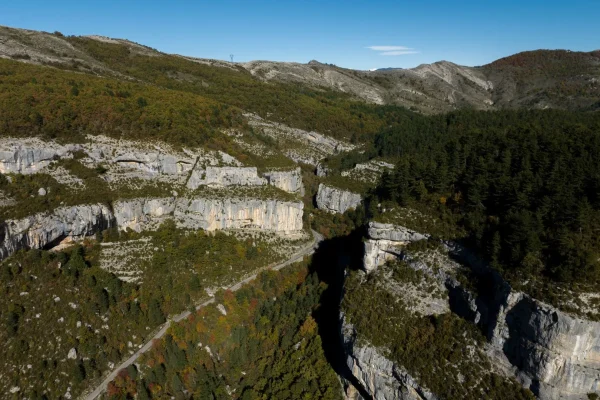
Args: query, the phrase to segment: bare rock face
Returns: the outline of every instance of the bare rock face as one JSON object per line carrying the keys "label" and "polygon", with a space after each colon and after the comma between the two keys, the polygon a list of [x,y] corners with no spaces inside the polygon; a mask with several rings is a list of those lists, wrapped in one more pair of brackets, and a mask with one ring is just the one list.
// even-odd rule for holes
{"label": "bare rock face", "polygon": [[178,203],[174,214],[177,224],[183,228],[196,229],[200,228],[209,231],[225,229],[253,229],[274,231],[286,234],[302,230],[303,202],[289,202],[277,200],[239,199],[197,199],[181,199]]}
{"label": "bare rock face", "polygon": [[491,336],[491,343],[493,354],[506,365],[517,367],[517,377],[541,399],[578,399],[587,398],[587,393],[600,392],[600,323],[572,317],[550,306],[519,292],[508,291],[504,294]]}
{"label": "bare rock face", "polygon": [[72,153],[82,148],[78,145],[70,145],[64,146],[54,143],[47,143],[37,139],[5,139],[0,142],[0,173],[5,174],[9,173],[28,174],[37,173],[56,159],[72,157]]}
{"label": "bare rock face", "polygon": [[330,137],[314,131],[307,131],[290,127],[286,125],[266,120],[254,114],[244,114],[248,119],[248,124],[263,134],[270,137],[276,141],[284,143],[283,152],[287,157],[296,162],[303,163],[315,166],[324,158],[328,156],[351,150],[355,148],[353,144]]}
{"label": "bare rock face", "polygon": [[289,193],[293,193],[303,195],[304,193],[304,189],[302,179],[301,169],[299,167],[293,170],[283,171],[274,170],[265,172],[264,175],[267,180],[269,184]]}
{"label": "bare rock face", "polygon": [[[373,399],[390,400],[437,400],[436,396],[421,386],[400,366],[388,359],[375,348],[368,345],[358,345],[356,341],[356,333],[354,327],[342,319],[343,323],[342,335],[347,356],[346,362],[353,375]],[[345,398],[349,400],[363,399],[353,386],[348,385]]]}
{"label": "bare rock face", "polygon": [[101,165],[111,171],[106,174],[108,181],[121,178],[140,178],[165,180],[169,182],[186,183],[188,188],[194,190],[201,186],[221,187],[236,186],[263,186],[269,184],[294,194],[303,194],[302,176],[300,168],[292,170],[275,170],[266,172],[264,176],[260,176],[256,167],[243,167],[239,161],[224,152],[210,152],[200,149],[193,151],[177,151],[165,144],[159,146],[124,140],[118,140],[102,136],[88,136],[90,142],[85,144],[61,145],[54,142],[44,142],[38,139],[23,139],[17,138],[0,140],[0,173],[5,174],[10,173],[31,174],[40,172],[54,161],[65,158],[72,158],[75,152],[80,152],[84,155],[83,162],[89,166]]}
{"label": "bare rock face", "polygon": [[112,162],[135,169],[138,169],[151,174],[170,175],[177,175],[189,173],[193,164],[194,160],[188,159],[182,159],[170,154],[162,154],[158,152],[140,153],[129,153],[121,154],[111,160]]}
{"label": "bare rock face", "polygon": [[137,199],[117,201],[112,205],[113,212],[105,205],[84,205],[59,208],[50,213],[41,213],[18,220],[9,220],[0,226],[0,259],[4,259],[20,249],[39,249],[52,247],[65,239],[80,239],[116,225],[120,230],[131,229],[137,231],[157,229],[166,219],[174,219],[178,227],[188,229],[203,229],[209,231],[228,229],[259,229],[285,234],[291,234],[302,230],[303,203],[274,200],[249,199],[179,198],[160,198],[158,199]]}
{"label": "bare rock face", "polygon": [[329,168],[325,165],[321,163],[319,163],[316,168],[316,175],[319,177],[326,177],[330,172]]}
{"label": "bare rock face", "polygon": [[216,187],[239,186],[261,186],[267,184],[267,179],[258,176],[257,167],[215,167],[209,166],[205,168],[194,168],[187,183],[188,189],[195,189],[203,185]]}
{"label": "bare rock face", "polygon": [[359,194],[329,186],[320,183],[316,198],[317,208],[333,213],[343,213],[348,210],[356,208],[362,201],[362,198]]}
{"label": "bare rock face", "polygon": [[57,209],[51,214],[38,214],[19,220],[7,220],[0,228],[0,260],[21,249],[40,249],[45,248],[65,238],[82,238],[112,226],[112,214],[106,205],[96,204],[61,208]]}
{"label": "bare rock face", "polygon": [[[497,281],[495,299],[480,299],[461,286],[450,274],[445,273],[444,262],[436,276],[433,271],[419,267],[420,262],[406,257],[402,253],[401,247],[411,242],[426,239],[428,235],[421,234],[400,226],[370,222],[368,232],[368,239],[365,243],[364,267],[369,272],[393,258],[402,257],[414,268],[419,269],[444,282],[450,293],[452,311],[487,330],[489,342],[488,354],[505,372],[514,374],[522,384],[543,400],[574,399],[586,399],[588,394],[600,391],[600,323],[571,316],[551,306],[512,289],[506,282],[466,249],[454,243],[444,243],[447,251],[466,265],[477,275],[488,273]],[[375,364],[368,360],[373,357],[373,351],[355,350],[350,355],[355,358],[363,358],[363,365],[371,366]],[[391,388],[397,383],[388,382]],[[390,390],[382,386],[379,390]],[[382,369],[386,362],[380,362]]]}
{"label": "bare rock face", "polygon": [[139,231],[156,229],[166,218],[173,218],[179,228],[200,229],[210,231],[228,229],[257,229],[288,233],[302,230],[303,202],[287,202],[276,200],[242,199],[168,198],[161,199],[135,199],[115,202],[114,206],[116,222],[120,229],[130,229]]}
{"label": "bare rock face", "polygon": [[176,204],[176,199],[174,198],[140,199],[120,200],[113,203],[114,216],[117,226],[122,230],[130,229],[139,232],[147,230],[155,230],[167,219],[171,218],[174,212]]}
{"label": "bare rock face", "polygon": [[368,229],[368,238],[364,243],[365,249],[363,261],[363,265],[367,272],[372,271],[389,260],[396,258],[400,253],[399,248],[411,242],[427,239],[429,235],[423,234],[413,231],[401,226],[376,222],[370,222]]}

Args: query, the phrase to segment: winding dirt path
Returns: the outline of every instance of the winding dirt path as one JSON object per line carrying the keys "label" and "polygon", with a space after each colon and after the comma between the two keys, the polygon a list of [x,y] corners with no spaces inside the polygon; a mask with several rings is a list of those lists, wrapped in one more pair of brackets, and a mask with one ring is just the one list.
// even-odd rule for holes
{"label": "winding dirt path", "polygon": [[[87,400],[94,400],[100,396],[107,388],[108,384],[117,377],[118,373],[123,369],[134,363],[140,356],[151,348],[154,340],[162,338],[170,326],[172,322],[178,322],[188,317],[191,313],[190,311],[185,311],[170,318],[163,324],[158,332],[152,337],[136,352],[130,357],[115,368],[93,391],[86,395],[82,395],[81,398]],[[324,237],[315,231],[312,231],[313,235],[313,241],[297,252],[285,261],[271,267],[267,267],[249,276],[226,289],[232,291],[237,291],[245,284],[255,279],[259,273],[267,269],[274,270],[279,270],[285,267],[302,260],[306,256],[313,254],[315,250]],[[214,303],[214,297],[196,306],[196,311],[210,304]]]}

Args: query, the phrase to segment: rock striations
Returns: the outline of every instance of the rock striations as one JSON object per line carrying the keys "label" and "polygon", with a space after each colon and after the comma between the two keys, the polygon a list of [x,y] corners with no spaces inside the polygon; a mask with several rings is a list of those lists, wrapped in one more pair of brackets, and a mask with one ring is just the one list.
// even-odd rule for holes
{"label": "rock striations", "polygon": [[187,183],[188,189],[196,189],[200,186],[227,187],[228,186],[261,186],[267,184],[267,179],[258,176],[257,167],[208,167],[204,168],[194,168]]}
{"label": "rock striations", "polygon": [[316,197],[316,203],[318,208],[332,213],[343,213],[348,210],[356,208],[363,201],[359,194],[337,188],[320,183]]}
{"label": "rock striations", "polygon": [[[465,249],[454,243],[445,243],[446,251],[477,275],[488,274],[488,279],[495,282],[497,296],[478,297],[465,288],[449,273],[451,261],[439,267],[437,273],[421,267],[423,263],[406,257],[403,253],[402,246],[414,241],[426,239],[428,235],[421,234],[400,226],[370,222],[365,246],[364,267],[369,273],[393,257],[403,257],[411,267],[420,269],[444,283],[448,289],[452,311],[480,326],[488,336],[487,352],[496,365],[508,374],[514,374],[522,384],[543,400],[568,399],[586,399],[588,393],[600,392],[600,323],[574,317],[521,292],[513,291],[509,284]],[[355,376],[375,398],[390,399],[429,399],[431,395],[418,386],[405,384],[407,375],[395,371],[399,368],[383,356],[381,350],[353,345],[352,327],[345,326],[343,334],[348,352],[348,364]],[[415,390],[411,397],[399,392],[410,388]]]}
{"label": "rock striations", "polygon": [[6,220],[0,227],[0,258],[4,258],[21,249],[38,249],[52,247],[62,240],[79,239],[93,234],[109,227],[115,226],[122,230],[131,229],[136,231],[151,230],[155,229],[167,219],[173,219],[178,227],[188,229],[203,229],[209,231],[229,229],[257,229],[285,234],[290,234],[302,230],[303,202],[249,199],[174,198],[119,200],[112,205],[112,211],[105,205],[84,205],[59,208],[50,213],[42,213],[18,220]]}
{"label": "rock striations", "polygon": [[112,213],[106,205],[96,204],[60,208],[49,214],[38,214],[18,220],[9,220],[0,225],[0,259],[4,259],[20,249],[40,249],[49,247],[66,238],[76,239],[85,237],[112,226],[114,218]]}
{"label": "rock striations", "polygon": [[289,193],[304,195],[304,189],[302,179],[302,175],[300,167],[298,167],[292,170],[276,170],[268,171],[263,174],[267,180],[269,184]]}
{"label": "rock striations", "polygon": [[401,251],[401,247],[411,242],[427,239],[430,235],[421,234],[400,226],[375,222],[370,222],[368,228],[368,237],[364,242],[364,252],[363,265],[368,273],[386,262],[399,256]]}
{"label": "rock striations", "polygon": [[600,391],[600,323],[573,317],[520,292],[506,290],[501,298],[498,315],[490,322],[491,353],[506,366],[517,369],[517,376],[522,383],[542,399],[575,399],[586,398],[586,394]]}
{"label": "rock striations", "polygon": [[[394,400],[437,400],[436,396],[421,386],[400,366],[386,358],[380,351],[372,346],[357,344],[356,333],[353,324],[348,324],[342,316],[342,337],[345,350],[348,356],[346,362],[353,375],[367,392],[375,399]],[[346,391],[346,399],[351,400],[363,399],[353,386],[348,385]]]}
{"label": "rock striations", "polygon": [[5,174],[9,173],[28,174],[36,173],[54,161],[61,158],[72,157],[72,153],[82,148],[78,145],[70,145],[64,146],[53,143],[46,143],[36,139],[25,140],[13,139],[4,139],[0,148],[0,173]]}
{"label": "rock striations", "polygon": [[237,160],[223,152],[210,152],[200,149],[193,151],[186,150],[182,152],[176,151],[165,144],[152,146],[124,140],[117,140],[101,136],[89,136],[90,143],[62,145],[54,142],[45,142],[39,139],[15,139],[9,138],[0,140],[0,173],[32,174],[42,172],[56,160],[72,158],[78,153],[84,163],[94,167],[100,166],[108,168],[107,180],[112,180],[121,176],[149,179],[162,178],[186,183],[187,188],[194,190],[202,186],[218,187],[239,186],[260,186],[271,185],[289,193],[303,194],[301,169],[267,171],[261,177],[256,167],[245,167]]}

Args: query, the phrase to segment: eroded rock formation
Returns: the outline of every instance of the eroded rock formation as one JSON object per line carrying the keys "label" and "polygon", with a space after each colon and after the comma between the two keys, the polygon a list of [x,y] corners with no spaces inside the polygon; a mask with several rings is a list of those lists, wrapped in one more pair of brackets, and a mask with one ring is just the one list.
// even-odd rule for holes
{"label": "eroded rock formation", "polygon": [[304,189],[302,179],[302,175],[300,167],[298,167],[292,170],[273,170],[265,172],[264,175],[269,184],[287,192],[303,195],[304,193]]}
{"label": "eroded rock formation", "polygon": [[401,226],[376,222],[370,222],[368,228],[368,237],[364,243],[365,248],[363,261],[363,265],[367,272],[371,271],[382,265],[387,261],[395,258],[400,255],[401,247],[411,242],[426,239],[430,236],[413,231]]}
{"label": "eroded rock formation", "polygon": [[4,139],[0,148],[0,173],[5,174],[9,173],[28,174],[37,173],[56,159],[72,157],[72,153],[81,149],[81,145],[67,145],[65,146],[54,143],[47,143],[37,139]]}
{"label": "eroded rock formation", "polygon": [[205,168],[194,168],[187,183],[188,189],[196,189],[200,186],[227,187],[228,186],[258,186],[267,185],[267,179],[258,176],[258,172],[256,167],[215,167],[209,166]]}
{"label": "eroded rock formation", "polygon": [[89,136],[90,143],[62,145],[52,142],[45,142],[38,139],[21,139],[11,138],[0,140],[0,173],[32,174],[42,172],[55,161],[67,158],[73,158],[77,152],[83,163],[93,167],[101,165],[109,170],[105,177],[109,181],[131,177],[150,179],[158,178],[170,182],[186,183],[187,188],[194,190],[201,186],[221,187],[238,186],[263,186],[269,184],[287,192],[295,194],[303,194],[302,176],[300,168],[289,170],[274,170],[265,172],[262,177],[255,167],[245,167],[237,160],[224,152],[210,152],[202,149],[177,151],[165,144],[159,146],[123,140],[117,140],[102,136]]}
{"label": "eroded rock formation", "polygon": [[508,290],[500,295],[501,301],[498,314],[490,326],[491,332],[491,353],[506,366],[517,368],[517,376],[522,383],[542,399],[587,398],[587,393],[600,392],[600,323],[573,317],[550,306],[519,292]]}
{"label": "eroded rock formation", "polygon": [[[358,345],[356,338],[356,332],[352,324],[347,323],[342,316],[342,337],[347,356],[346,362],[350,370],[359,383],[374,399],[389,400],[434,400],[438,398],[427,390],[419,385],[406,370],[382,355],[380,350],[368,345]],[[349,400],[363,399],[353,386],[348,385],[344,397]]]}
{"label": "eroded rock formation", "polygon": [[348,210],[356,208],[363,200],[359,194],[322,184],[319,184],[316,200],[317,206],[320,209],[333,213],[343,213]]}
{"label": "eroded rock formation", "polygon": [[189,229],[203,229],[209,231],[227,229],[257,229],[286,234],[302,230],[303,203],[274,200],[231,198],[224,199],[206,198],[173,198],[119,200],[113,203],[112,210],[107,205],[83,205],[59,208],[50,213],[42,213],[17,220],[8,220],[0,226],[0,258],[4,258],[21,249],[38,249],[50,247],[64,239],[79,239],[115,225],[121,230],[130,229],[137,231],[157,229],[166,219],[173,219],[178,227]]}
{"label": "eroded rock formation", "polygon": [[[588,393],[600,392],[600,323],[575,317],[520,292],[512,290],[509,284],[466,249],[452,242],[444,243],[445,251],[477,275],[488,275],[487,281],[494,282],[494,295],[473,293],[458,282],[450,271],[454,268],[450,259],[437,264],[436,272],[426,266],[422,260],[413,260],[402,251],[403,246],[414,241],[426,239],[428,235],[421,234],[400,226],[370,222],[365,246],[364,267],[370,272],[391,258],[402,257],[412,268],[420,269],[445,285],[449,292],[451,309],[458,315],[479,325],[487,334],[489,340],[487,351],[492,360],[508,374],[514,374],[520,382],[543,400],[568,399],[586,399]],[[376,391],[370,391],[377,398],[398,398],[400,373],[394,375],[393,364],[376,349],[350,347],[348,355],[349,365],[359,380]]]}
{"label": "eroded rock formation", "polygon": [[106,205],[96,204],[60,208],[49,214],[41,213],[18,220],[8,220],[0,226],[0,260],[21,249],[43,249],[68,237],[76,239],[85,237],[112,226],[113,222],[113,214]]}

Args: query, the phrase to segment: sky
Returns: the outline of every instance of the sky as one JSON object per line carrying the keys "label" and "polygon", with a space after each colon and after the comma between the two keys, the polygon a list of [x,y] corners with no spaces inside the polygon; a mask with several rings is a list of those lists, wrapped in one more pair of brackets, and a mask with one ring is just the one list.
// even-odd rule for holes
{"label": "sky", "polygon": [[0,25],[52,32],[59,31],[66,35],[85,35],[94,34],[127,39],[167,52],[197,57],[229,60],[232,53],[236,62],[262,60],[307,62],[313,59],[343,67],[363,70],[390,67],[410,68],[420,64],[444,60],[471,66],[482,65],[521,51],[540,49],[567,49],[577,51],[600,50],[600,0],[463,0],[397,1],[261,0],[164,1],[112,0],[95,1],[0,0]]}

